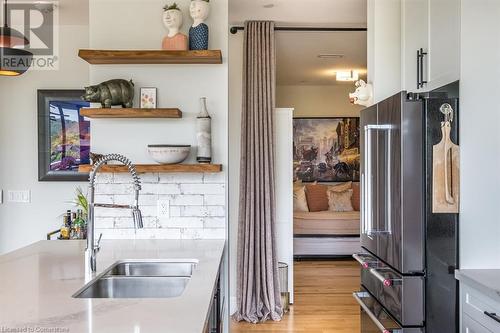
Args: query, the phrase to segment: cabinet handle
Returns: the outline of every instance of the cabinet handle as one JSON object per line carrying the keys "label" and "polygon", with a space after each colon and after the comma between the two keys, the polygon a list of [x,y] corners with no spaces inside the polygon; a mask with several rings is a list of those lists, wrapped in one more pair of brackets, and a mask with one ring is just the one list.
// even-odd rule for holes
{"label": "cabinet handle", "polygon": [[424,61],[423,63],[424,57],[429,53],[425,52],[424,52],[423,48],[420,48],[417,52],[417,88],[422,88],[427,82],[424,78]]}
{"label": "cabinet handle", "polygon": [[416,75],[417,79],[417,89],[421,88],[420,87],[420,50],[417,50],[417,77]]}
{"label": "cabinet handle", "polygon": [[500,323],[500,318],[496,313],[492,313],[485,311],[484,312],[485,315],[499,323]]}

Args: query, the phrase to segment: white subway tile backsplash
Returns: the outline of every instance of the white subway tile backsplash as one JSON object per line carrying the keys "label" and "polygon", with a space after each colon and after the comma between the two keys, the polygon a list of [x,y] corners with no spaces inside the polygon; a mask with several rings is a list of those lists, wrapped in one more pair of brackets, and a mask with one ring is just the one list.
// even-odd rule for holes
{"label": "white subway tile backsplash", "polygon": [[99,173],[96,175],[95,182],[97,184],[103,184],[112,183],[114,178],[114,174],[112,173]]}
{"label": "white subway tile backsplash", "polygon": [[104,184],[97,184],[96,189],[96,194],[106,194],[110,195],[121,194],[129,194],[133,193],[133,185],[131,184],[121,184],[108,183]]}
{"label": "white subway tile backsplash", "polygon": [[186,228],[181,230],[181,239],[224,239],[225,237],[225,229],[213,228],[214,229],[198,228]]}
{"label": "white subway tile backsplash", "polygon": [[160,183],[169,183],[173,184],[190,183],[202,183],[203,181],[203,174],[197,173],[163,173],[159,173]]}
{"label": "white subway tile backsplash", "polygon": [[[159,174],[157,173],[148,173],[144,174],[140,174],[139,176],[142,184],[151,183],[158,183],[159,179]],[[116,173],[115,175],[114,173],[114,178],[113,182],[117,184],[122,183],[129,183],[133,180],[132,179],[131,175],[127,173]]]}
{"label": "white subway tile backsplash", "polygon": [[223,173],[205,173],[203,176],[203,182],[206,183],[215,183],[224,184],[225,182],[225,174]]}
{"label": "white subway tile backsplash", "polygon": [[158,195],[158,184],[154,184],[146,183],[145,184],[141,184],[141,188],[140,195]]}
{"label": "white subway tile backsplash", "polygon": [[114,202],[114,196],[112,195],[104,195],[96,194],[95,197],[95,201],[96,203],[105,204],[113,204]]}
{"label": "white subway tile backsplash", "polygon": [[181,206],[170,206],[170,217],[180,217],[181,215]]}
{"label": "white subway tile backsplash", "polygon": [[180,184],[180,188],[183,194],[225,194],[225,185],[223,184]]}
{"label": "white subway tile backsplash", "polygon": [[131,217],[131,210],[125,209],[114,209],[108,208],[96,207],[94,213],[97,220],[97,218],[106,217]]}
{"label": "white subway tile backsplash", "polygon": [[202,228],[204,224],[204,222],[203,218],[189,217],[173,217],[175,218],[163,219],[159,219],[159,226],[163,228]]}
{"label": "white subway tile backsplash", "polygon": [[101,228],[114,228],[115,217],[96,217],[95,220],[95,227],[96,229]]}
{"label": "white subway tile backsplash", "polygon": [[205,195],[203,204],[205,205],[212,206],[225,206],[225,195]]}
{"label": "white subway tile backsplash", "polygon": [[[154,194],[145,194],[141,193],[139,197],[139,204],[141,207],[144,206],[156,206],[159,198],[158,195]],[[131,194],[132,195],[114,195],[114,202],[115,204],[126,205],[130,205],[134,203],[135,197],[135,196]]]}
{"label": "white subway tile backsplash", "polygon": [[170,201],[170,205],[181,206],[199,205],[203,205],[204,203],[204,199],[203,195],[174,195],[166,196],[160,195],[160,199],[166,199]]}
{"label": "white subway tile backsplash", "polygon": [[210,217],[204,219],[204,228],[220,228],[224,229],[226,224],[226,220],[225,217]]}
{"label": "white subway tile backsplash", "polygon": [[160,194],[181,194],[181,190],[180,187],[182,185],[176,184],[159,184],[155,187],[157,187],[157,193]]}
{"label": "white subway tile backsplash", "polygon": [[181,208],[181,216],[185,216],[212,217],[221,217],[225,216],[224,207],[220,206],[184,206],[182,207]]}
{"label": "white subway tile backsplash", "polygon": [[[102,232],[104,238],[113,239],[225,239],[225,206],[226,202],[225,193],[225,178],[223,173],[217,174],[188,174],[184,173],[174,174],[149,173],[140,175],[142,188],[139,199],[139,204],[143,215],[144,229],[135,230],[129,209],[114,209],[96,208],[96,232]],[[96,202],[107,204],[118,204],[129,205],[134,203],[134,194],[130,176],[126,174],[116,174],[104,173],[98,175],[96,190]],[[158,218],[157,204],[159,200],[168,200],[170,204],[170,218]]]}

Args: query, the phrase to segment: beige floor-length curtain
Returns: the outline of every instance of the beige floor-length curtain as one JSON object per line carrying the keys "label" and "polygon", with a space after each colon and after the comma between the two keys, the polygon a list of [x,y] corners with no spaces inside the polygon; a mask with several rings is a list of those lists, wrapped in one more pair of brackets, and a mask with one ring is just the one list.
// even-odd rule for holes
{"label": "beige floor-length curtain", "polygon": [[275,88],[276,80],[274,22],[264,21],[251,21],[245,23],[244,51],[242,129],[240,179],[239,225],[238,244],[237,311],[233,319],[255,323],[271,319],[276,321],[281,320],[283,313],[280,295],[275,240],[275,215],[274,148]]}

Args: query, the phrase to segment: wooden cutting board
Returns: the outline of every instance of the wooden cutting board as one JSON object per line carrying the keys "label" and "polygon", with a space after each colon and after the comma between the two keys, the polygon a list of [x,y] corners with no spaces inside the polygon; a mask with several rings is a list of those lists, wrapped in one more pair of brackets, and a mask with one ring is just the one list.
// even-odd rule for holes
{"label": "wooden cutting board", "polygon": [[442,138],[441,142],[433,146],[433,192],[432,205],[433,213],[459,213],[460,187],[460,158],[459,147],[451,141],[450,135],[451,127],[450,122],[444,122],[441,127],[442,131]]}

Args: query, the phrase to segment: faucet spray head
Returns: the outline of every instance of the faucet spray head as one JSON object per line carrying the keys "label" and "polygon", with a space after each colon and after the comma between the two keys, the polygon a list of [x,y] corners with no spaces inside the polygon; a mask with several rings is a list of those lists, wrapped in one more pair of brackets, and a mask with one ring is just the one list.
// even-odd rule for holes
{"label": "faucet spray head", "polygon": [[132,210],[132,214],[134,222],[135,227],[141,229],[144,227],[143,223],[142,214],[139,208],[138,207],[134,207]]}

